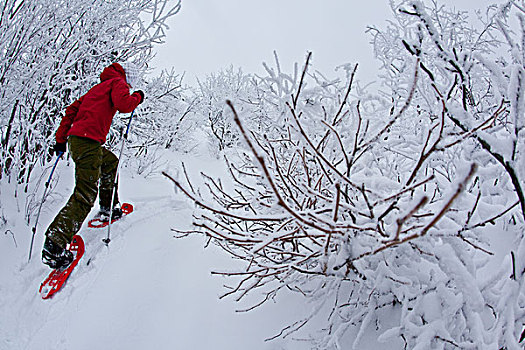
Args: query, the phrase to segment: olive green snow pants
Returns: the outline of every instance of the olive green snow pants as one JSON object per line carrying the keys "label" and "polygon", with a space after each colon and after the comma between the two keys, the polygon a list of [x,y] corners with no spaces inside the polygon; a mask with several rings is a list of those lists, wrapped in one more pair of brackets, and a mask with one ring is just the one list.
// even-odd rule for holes
{"label": "olive green snow pants", "polygon": [[[113,187],[113,183],[118,165],[118,158],[111,152],[102,146],[99,142],[86,138],[74,136],[69,136],[68,141],[69,152],[75,164],[75,186],[74,191],[66,204],[57,215],[46,231],[46,236],[50,238],[53,242],[65,248],[72,238],[79,230],[94,204],[99,191],[99,201],[100,207],[110,208],[111,204],[111,195]],[[118,197],[117,190],[115,190],[114,203],[118,203]]]}

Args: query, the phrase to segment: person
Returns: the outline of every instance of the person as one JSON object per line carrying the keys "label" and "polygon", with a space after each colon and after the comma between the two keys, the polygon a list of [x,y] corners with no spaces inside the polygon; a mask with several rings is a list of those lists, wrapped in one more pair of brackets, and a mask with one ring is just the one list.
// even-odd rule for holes
{"label": "person", "polygon": [[75,187],[73,193],[47,229],[42,254],[43,263],[54,269],[66,268],[73,260],[73,254],[65,248],[79,230],[94,204],[98,193],[100,209],[99,217],[109,220],[111,209],[113,218],[118,218],[122,216],[116,187],[114,193],[114,207],[110,209],[115,177],[119,160],[115,154],[103,147],[113,119],[117,111],[124,113],[131,113],[144,99],[144,93],[139,90],[130,94],[130,89],[138,79],[139,70],[133,63],[114,63],[104,69],[99,77],[101,81],[67,108],[55,135],[56,141],[51,153],[61,154],[65,152],[67,143],[70,154],[75,164]]}

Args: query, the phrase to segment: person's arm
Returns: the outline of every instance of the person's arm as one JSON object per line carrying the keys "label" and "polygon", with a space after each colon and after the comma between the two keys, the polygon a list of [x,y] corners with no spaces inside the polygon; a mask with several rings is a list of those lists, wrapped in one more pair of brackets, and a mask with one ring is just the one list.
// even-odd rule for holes
{"label": "person's arm", "polygon": [[65,116],[63,116],[58,129],[55,136],[57,144],[65,144],[67,141],[67,135],[75,118],[76,114],[77,114],[81,103],[82,103],[83,97],[82,97],[66,108]]}
{"label": "person's arm", "polygon": [[143,100],[143,96],[140,92],[136,91],[131,94],[130,93],[128,85],[123,79],[117,79],[112,87],[111,96],[112,100],[115,106],[119,112],[124,113],[129,113],[135,109]]}

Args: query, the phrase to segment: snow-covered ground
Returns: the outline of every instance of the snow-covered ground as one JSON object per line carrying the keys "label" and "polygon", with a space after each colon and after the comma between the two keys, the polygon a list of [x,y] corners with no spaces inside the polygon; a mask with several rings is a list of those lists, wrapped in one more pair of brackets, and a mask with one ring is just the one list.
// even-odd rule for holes
{"label": "snow-covered ground", "polygon": [[[276,300],[250,312],[235,312],[251,304],[239,303],[227,298],[219,300],[225,280],[210,273],[230,268],[236,263],[212,245],[205,249],[206,241],[203,236],[195,235],[180,239],[174,239],[171,228],[190,229],[193,204],[174,191],[170,183],[160,175],[143,178],[124,168],[121,179],[121,200],[134,203],[135,211],[124,219],[112,226],[112,241],[107,249],[101,240],[108,232],[104,229],[89,229],[85,223],[80,232],[86,244],[86,253],[63,289],[50,300],[42,300],[38,292],[39,285],[50,270],[39,261],[45,228],[72,192],[74,167],[61,160],[56,173],[57,182],[53,188],[51,201],[45,202],[38,227],[31,262],[26,263],[34,217],[28,227],[23,219],[25,203],[20,199],[10,198],[13,186],[2,187],[2,203],[0,213],[7,221],[2,230],[0,249],[0,349],[76,349],[308,349],[310,345],[290,339],[269,341],[264,340],[275,335],[285,326],[300,317],[308,308],[303,299],[296,295],[279,295]],[[187,168],[196,172],[217,167],[217,161],[186,156]],[[42,185],[38,195],[42,196]]]}

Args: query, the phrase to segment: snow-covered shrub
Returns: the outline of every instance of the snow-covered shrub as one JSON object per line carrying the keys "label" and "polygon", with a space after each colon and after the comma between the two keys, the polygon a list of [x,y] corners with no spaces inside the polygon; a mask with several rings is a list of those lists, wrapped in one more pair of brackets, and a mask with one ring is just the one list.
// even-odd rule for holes
{"label": "snow-covered shrub", "polygon": [[238,136],[232,124],[232,120],[224,106],[224,101],[229,98],[233,98],[238,96],[243,95],[250,83],[250,77],[244,74],[241,69],[236,69],[232,66],[227,69],[222,70],[215,74],[211,74],[206,76],[203,81],[198,81],[199,88],[196,93],[199,99],[197,104],[198,108],[198,113],[202,116],[208,138],[212,152],[216,150],[220,152],[235,145]]}
{"label": "snow-covered shrub", "polygon": [[[199,88],[196,93],[198,100],[196,104],[197,108],[197,112],[203,120],[204,128],[210,144],[210,149],[212,153],[218,154],[227,149],[231,149],[237,146],[239,138],[238,130],[233,123],[231,110],[225,106],[224,102],[228,99],[235,101],[238,105],[240,110],[248,114],[259,109],[264,99],[260,95],[261,92],[257,85],[258,80],[253,76],[245,73],[240,69],[236,69],[232,66],[216,73],[206,76],[204,80],[199,82]],[[260,123],[262,119],[258,118],[254,123]]]}
{"label": "snow-covered shrub", "polygon": [[[372,29],[375,52],[384,65],[381,80],[384,85],[378,94],[370,95],[353,87],[355,66],[346,66],[346,79],[329,81],[318,74],[309,73],[309,57],[302,73],[284,76],[268,70],[269,76],[258,81],[265,108],[275,124],[266,130],[254,131],[250,124],[258,112],[237,111],[237,101],[228,103],[245,145],[238,158],[228,158],[233,185],[206,175],[206,192],[172,179],[198,206],[193,225],[235,258],[247,262],[243,270],[222,273],[237,281],[226,294],[241,300],[246,294],[262,293],[261,305],[284,289],[299,292],[315,303],[312,315],[285,329],[284,335],[298,330],[321,310],[329,309],[327,326],[312,338],[320,348],[342,348],[340,342],[347,330],[358,325],[355,349],[370,323],[381,324],[380,315],[386,310],[398,316],[397,325],[383,332],[381,339],[401,338],[409,349],[520,349],[524,321],[523,262],[524,251],[523,150],[523,41],[525,30],[509,30],[509,12],[517,12],[519,23],[523,23],[522,7],[511,1],[499,7],[490,7],[476,20],[437,6],[427,7],[420,1],[393,2],[395,18],[386,29]],[[496,260],[490,244],[491,233],[508,229],[516,234],[516,250],[501,262]],[[497,272],[488,267],[501,264]]]}

